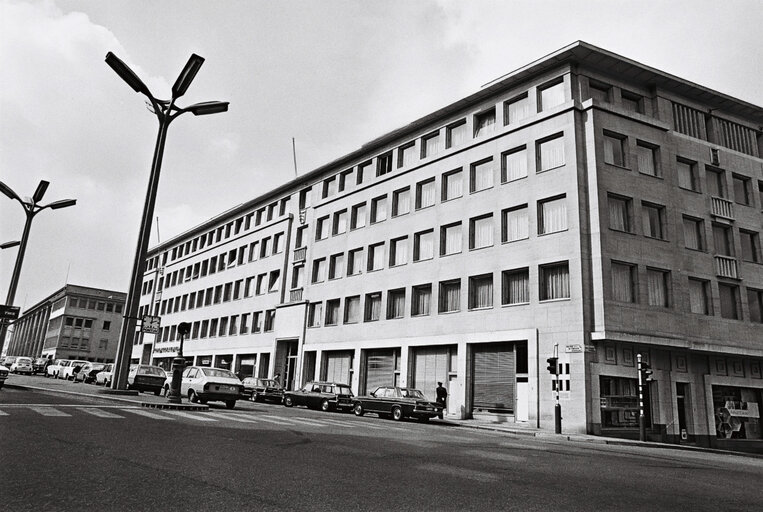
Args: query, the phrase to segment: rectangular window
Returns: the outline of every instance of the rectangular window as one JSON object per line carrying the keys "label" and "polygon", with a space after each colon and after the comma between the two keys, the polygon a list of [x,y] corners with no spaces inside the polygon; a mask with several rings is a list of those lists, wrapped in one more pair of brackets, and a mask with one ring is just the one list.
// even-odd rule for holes
{"label": "rectangular window", "polygon": [[463,174],[462,169],[457,169],[444,174],[443,173],[442,188],[442,201],[446,201],[457,198],[462,197],[463,193]]}
{"label": "rectangular window", "polygon": [[344,265],[344,253],[339,253],[331,256],[329,262],[329,279],[337,279],[343,277]]}
{"label": "rectangular window", "polygon": [[321,258],[313,261],[312,283],[316,283],[324,281],[326,276],[326,258]]}
{"label": "rectangular window", "polygon": [[447,255],[459,253],[462,251],[462,242],[463,238],[462,231],[462,226],[461,222],[451,224],[441,227],[440,234],[440,255],[444,256]]}
{"label": "rectangular window", "polygon": [[414,255],[413,257],[414,261],[419,261],[432,259],[434,256],[434,234],[433,230],[428,230],[414,234]]}
{"label": "rectangular window", "polygon": [[387,217],[387,196],[383,195],[376,198],[372,199],[371,204],[371,224],[378,222],[384,221]]}
{"label": "rectangular window", "polygon": [[505,124],[515,124],[531,115],[530,106],[531,106],[528,94],[524,93],[523,95],[512,99],[506,102],[504,108],[504,116]]}
{"label": "rectangular window", "polygon": [[307,187],[309,188],[304,189],[299,192],[299,210],[303,210],[307,208],[311,205],[311,187]]}
{"label": "rectangular window", "polygon": [[567,220],[566,197],[567,196],[563,195],[558,197],[548,199],[538,202],[538,234],[541,235],[567,230]]}
{"label": "rectangular window", "polygon": [[600,102],[610,102],[610,95],[612,87],[607,84],[591,81],[589,81],[589,90],[591,98]]}
{"label": "rectangular window", "polygon": [[430,308],[432,289],[432,284],[425,284],[427,285],[414,286],[412,289],[412,293],[411,316],[425,316],[430,314]]}
{"label": "rectangular window", "polygon": [[334,213],[333,228],[333,235],[341,234],[346,232],[347,228],[347,222],[348,214],[346,209]]}
{"label": "rectangular window", "polygon": [[275,318],[276,310],[265,310],[264,329],[265,332],[269,332],[273,331],[274,327]]}
{"label": "rectangular window", "polygon": [[722,318],[731,319],[741,319],[739,299],[739,290],[738,286],[721,283],[719,283],[719,287],[721,311]]}
{"label": "rectangular window", "polygon": [[372,321],[376,321],[380,319],[381,305],[381,292],[373,292],[365,295],[365,300],[364,321],[367,322]]}
{"label": "rectangular window", "polygon": [[392,216],[394,217],[406,214],[410,212],[410,188],[408,187],[393,192],[392,201]]}
{"label": "rectangular window", "polygon": [[626,232],[632,232],[632,224],[631,220],[632,212],[632,201],[630,198],[608,194],[609,224],[610,229]]}
{"label": "rectangular window", "polygon": [[625,139],[623,136],[611,134],[605,132],[603,137],[604,153],[604,162],[608,164],[615,165],[621,167],[626,167],[624,143]]}
{"label": "rectangular window", "polygon": [[310,303],[308,309],[308,327],[320,327],[321,323],[322,313],[322,305],[321,301],[316,303]]}
{"label": "rectangular window", "polygon": [[349,251],[348,256],[348,276],[360,274],[362,272],[363,262],[363,248],[358,248]]}
{"label": "rectangular window", "polygon": [[528,166],[527,163],[527,153],[526,146],[520,146],[522,147],[515,148],[502,154],[501,181],[504,183],[527,177]]}
{"label": "rectangular window", "polygon": [[210,324],[209,337],[217,337],[218,333],[218,329],[219,321],[218,319],[211,319]]}
{"label": "rectangular window", "polygon": [[658,151],[657,147],[641,141],[637,141],[636,146],[636,153],[638,165],[638,169],[640,173],[655,176],[660,176],[660,174],[657,157]]}
{"label": "rectangular window", "polygon": [[545,86],[539,88],[539,111],[543,112],[562,104],[565,102],[564,82],[560,79],[558,82]]}
{"label": "rectangular window", "polygon": [[[295,248],[299,248],[306,247],[307,240],[306,237],[308,226],[304,225],[306,226],[301,226],[296,229],[295,238]],[[256,242],[250,245],[250,262],[251,260],[251,249],[252,245],[256,244]]]}
{"label": "rectangular window", "polygon": [[732,238],[732,232],[730,227],[718,224],[713,224],[712,227],[715,251],[719,255],[731,257],[735,256],[734,246]]}
{"label": "rectangular window", "polygon": [[568,262],[563,262],[554,264],[541,266],[539,270],[540,278],[540,301],[550,300],[570,298],[569,275],[569,269]]}
{"label": "rectangular window", "polygon": [[387,319],[395,319],[404,317],[405,305],[405,289],[388,290],[387,307]]}
{"label": "rectangular window", "polygon": [[509,242],[529,238],[529,227],[528,206],[525,204],[506,209],[502,211],[502,242]]}
{"label": "rectangular window", "polygon": [[467,132],[466,120],[461,120],[446,127],[446,147],[449,148],[455,147],[461,144],[466,140]]}
{"label": "rectangular window", "polygon": [[470,250],[493,246],[493,218],[492,213],[481,217],[470,219]]}
{"label": "rectangular window", "polygon": [[240,335],[244,335],[249,333],[249,321],[250,313],[246,313],[241,315],[241,319],[239,333]]}
{"label": "rectangular window", "polygon": [[636,266],[631,264],[615,262],[613,261],[611,265],[611,287],[613,300],[623,302],[636,302],[636,284],[635,280],[636,272]]}
{"label": "rectangular window", "polygon": [[252,333],[258,333],[262,331],[262,319],[263,315],[261,311],[257,311],[252,313],[253,318],[252,327]]}
{"label": "rectangular window", "polygon": [[763,323],[763,290],[758,290],[750,288],[747,288],[748,304],[750,315],[750,321],[757,323]]}
{"label": "rectangular window", "polygon": [[422,138],[422,149],[421,154],[422,158],[434,156],[442,151],[442,139],[439,132],[437,132]]}
{"label": "rectangular window", "polygon": [[384,261],[384,243],[377,243],[379,244],[370,245],[368,251],[368,262],[367,269],[369,272],[383,269]]}
{"label": "rectangular window", "polygon": [[399,237],[401,238],[394,239],[390,241],[390,267],[407,264],[408,248],[408,237]]}
{"label": "rectangular window", "polygon": [[275,292],[279,290],[280,282],[280,270],[271,271],[269,275],[268,292],[269,293]]}
{"label": "rectangular window", "polygon": [[565,165],[564,139],[563,134],[558,134],[550,138],[537,142],[536,148],[537,164],[538,173]]}
{"label": "rectangular window", "polygon": [[326,300],[326,310],[325,323],[324,325],[328,326],[337,325],[339,321],[340,299]]}
{"label": "rectangular window", "polygon": [[502,304],[506,305],[515,304],[525,304],[530,302],[529,291],[529,268],[521,268],[502,272]]}
{"label": "rectangular window", "polygon": [[666,239],[664,230],[665,222],[665,207],[658,205],[650,204],[642,202],[642,228],[645,236],[658,239]]}
{"label": "rectangular window", "polygon": [[440,282],[439,287],[439,307],[438,312],[440,313],[455,312],[460,310],[460,279]]}
{"label": "rectangular window", "polygon": [[469,309],[492,308],[493,306],[493,274],[487,274],[483,275],[469,277]]}
{"label": "rectangular window", "polygon": [[351,210],[351,220],[350,229],[356,229],[364,227],[366,223],[366,203],[364,202],[353,206]]}
{"label": "rectangular window", "polygon": [[495,125],[496,117],[495,107],[475,115],[474,116],[474,137],[476,138],[493,133]]}
{"label": "rectangular window", "polygon": [[339,178],[338,187],[338,191],[341,192],[351,189],[352,185],[352,177],[353,169],[349,169],[344,171],[340,173]]}
{"label": "rectangular window", "polygon": [[734,192],[734,201],[739,204],[746,205],[751,205],[751,199],[750,180],[751,179],[736,175],[732,175],[732,180]]}
{"label": "rectangular window", "polygon": [[708,281],[690,278],[688,280],[689,287],[690,309],[692,313],[707,315],[711,315],[712,313],[710,298],[709,285]]}
{"label": "rectangular window", "polygon": [[360,185],[369,180],[371,176],[371,171],[372,161],[366,161],[366,162],[359,164],[358,167],[356,182],[357,185]]}
{"label": "rectangular window", "polygon": [[398,153],[398,168],[411,165],[416,161],[415,143],[412,142],[408,144],[399,148]]}
{"label": "rectangular window", "polygon": [[436,187],[434,178],[430,179],[416,184],[416,203],[415,205],[416,209],[420,209],[432,206],[435,204]]}
{"label": "rectangular window", "polygon": [[683,216],[683,227],[685,247],[689,249],[701,251],[705,251],[704,230],[704,223],[702,219],[692,218],[694,217]]}
{"label": "rectangular window", "polygon": [[689,190],[695,191],[699,191],[699,179],[697,173],[697,166],[696,162],[678,158],[676,163],[677,169],[679,187]]}
{"label": "rectangular window", "polygon": [[322,198],[326,198],[337,193],[337,182],[336,177],[331,177],[326,179],[325,179],[323,183]]}
{"label": "rectangular window", "polygon": [[228,334],[230,336],[237,335],[238,333],[238,317],[239,316],[235,315],[230,317],[229,327]]}
{"label": "rectangular window", "polygon": [[727,198],[726,189],[725,175],[724,171],[711,169],[706,167],[706,175],[707,191],[709,195],[722,198]]}
{"label": "rectangular window", "polygon": [[494,179],[494,174],[492,158],[489,158],[471,165],[470,170],[470,192],[474,193],[483,190],[493,187]]}
{"label": "rectangular window", "polygon": [[256,293],[258,295],[264,294],[266,291],[266,280],[267,274],[261,274],[257,276]]}
{"label": "rectangular window", "polygon": [[[329,234],[330,225],[329,224],[329,216],[325,216],[320,218],[316,220],[316,241],[328,238]],[[263,242],[264,245],[264,239]]]}
{"label": "rectangular window", "polygon": [[208,334],[209,325],[209,321],[204,319],[201,323],[200,336],[200,338],[207,338]]}
{"label": "rectangular window", "polygon": [[382,176],[388,173],[392,172],[392,168],[393,156],[391,150],[390,152],[377,156],[377,162],[376,175],[377,177]]}
{"label": "rectangular window", "polygon": [[758,233],[740,229],[740,234],[742,258],[743,260],[757,263],[760,262],[760,246]]}
{"label": "rectangular window", "polygon": [[621,91],[621,104],[624,109],[633,112],[639,113],[643,113],[643,97],[637,94],[625,91]]}
{"label": "rectangular window", "polygon": [[658,269],[647,268],[648,304],[652,306],[668,307],[669,303],[668,291],[669,287],[668,286],[669,272]]}
{"label": "rectangular window", "polygon": [[354,296],[345,298],[345,303],[344,316],[343,323],[347,324],[358,323],[360,320],[360,296]]}
{"label": "rectangular window", "polygon": [[303,264],[293,266],[291,286],[292,290],[301,288],[303,287],[304,273],[305,268]]}

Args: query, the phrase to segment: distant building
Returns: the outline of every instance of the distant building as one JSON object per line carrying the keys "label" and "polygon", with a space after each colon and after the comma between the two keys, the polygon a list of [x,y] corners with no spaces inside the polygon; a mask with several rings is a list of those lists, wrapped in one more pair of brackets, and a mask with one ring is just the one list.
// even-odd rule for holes
{"label": "distant building", "polygon": [[101,362],[113,362],[116,354],[126,297],[126,293],[67,284],[62,288],[22,313],[13,326],[8,355],[77,359]]}
{"label": "distant building", "polygon": [[465,418],[484,414],[552,429],[557,391],[545,360],[557,353],[564,431],[631,437],[638,436],[637,356],[652,365],[654,381],[646,385],[645,412],[650,438],[725,446],[763,437],[759,412],[763,397],[763,257],[760,244],[763,205],[762,108],[579,41],[496,80],[475,93],[366,144],[359,149],[161,244],[149,252],[141,302],[142,312],[161,316],[161,334],[137,338],[132,357],[168,365],[178,348],[177,324],[193,324],[183,353],[197,364],[227,367],[242,375],[280,375],[289,388],[315,378],[346,382],[359,394],[390,384],[417,387],[432,397],[438,380],[449,389],[447,414]]}

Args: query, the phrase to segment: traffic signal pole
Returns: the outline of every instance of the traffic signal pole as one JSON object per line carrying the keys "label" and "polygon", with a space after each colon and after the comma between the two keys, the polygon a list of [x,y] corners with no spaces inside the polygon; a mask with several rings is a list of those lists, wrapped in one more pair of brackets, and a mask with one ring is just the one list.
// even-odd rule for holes
{"label": "traffic signal pole", "polygon": [[556,434],[561,434],[562,430],[562,425],[561,406],[559,398],[559,383],[558,350],[558,345],[554,345],[554,353],[553,357],[547,358],[547,369],[554,377],[555,401],[554,415],[555,431]]}
{"label": "traffic signal pole", "polygon": [[643,396],[644,392],[643,388],[644,384],[644,378],[642,364],[642,356],[639,352],[637,355],[638,381],[638,389],[639,411],[639,441],[646,441],[646,427],[644,411],[644,401]]}

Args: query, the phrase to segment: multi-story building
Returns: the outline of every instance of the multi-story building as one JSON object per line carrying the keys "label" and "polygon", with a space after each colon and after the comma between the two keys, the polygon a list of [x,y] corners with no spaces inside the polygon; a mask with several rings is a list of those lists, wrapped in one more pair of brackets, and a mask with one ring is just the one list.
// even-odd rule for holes
{"label": "multi-story building", "polygon": [[102,362],[114,362],[126,298],[126,293],[68,284],[25,311],[15,323],[8,354],[35,357],[47,357],[84,360]]}
{"label": "multi-story building", "polygon": [[[763,202],[762,109],[756,106],[579,41],[496,80],[471,95],[366,144],[355,151],[151,249],[144,281],[142,308],[163,317],[161,334],[137,340],[132,354],[167,364],[178,348],[176,326],[183,321],[193,325],[183,353],[197,364],[227,367],[243,375],[282,375],[289,388],[315,378],[347,382],[360,394],[384,383],[415,386],[431,396],[439,380],[449,389],[448,414],[463,417],[490,413],[552,429],[557,390],[566,431],[635,437],[638,425],[637,356],[652,366],[654,379],[645,390],[646,420],[651,438],[724,445],[762,437],[758,411],[763,387],[763,271],[760,241]],[[559,385],[546,369],[546,358],[558,355]]]}

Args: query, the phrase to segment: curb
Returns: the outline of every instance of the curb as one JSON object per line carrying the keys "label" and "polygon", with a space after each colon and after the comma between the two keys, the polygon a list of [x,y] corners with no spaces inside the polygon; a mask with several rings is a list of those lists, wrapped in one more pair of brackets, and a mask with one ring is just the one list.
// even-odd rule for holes
{"label": "curb", "polygon": [[140,407],[168,410],[198,411],[205,411],[209,410],[209,406],[200,404],[182,404],[164,403],[160,403],[142,402]]}
{"label": "curb", "polygon": [[[154,408],[188,410],[192,410],[201,411],[210,409],[208,405],[186,404],[179,404],[144,402],[143,401],[118,397],[119,393],[112,394],[103,392],[94,394],[59,389],[55,389],[33,386],[14,384],[5,384],[5,387],[14,389],[42,391],[49,392],[58,393],[117,401],[140,405],[141,407]],[[127,394],[132,397],[132,392]]]}

